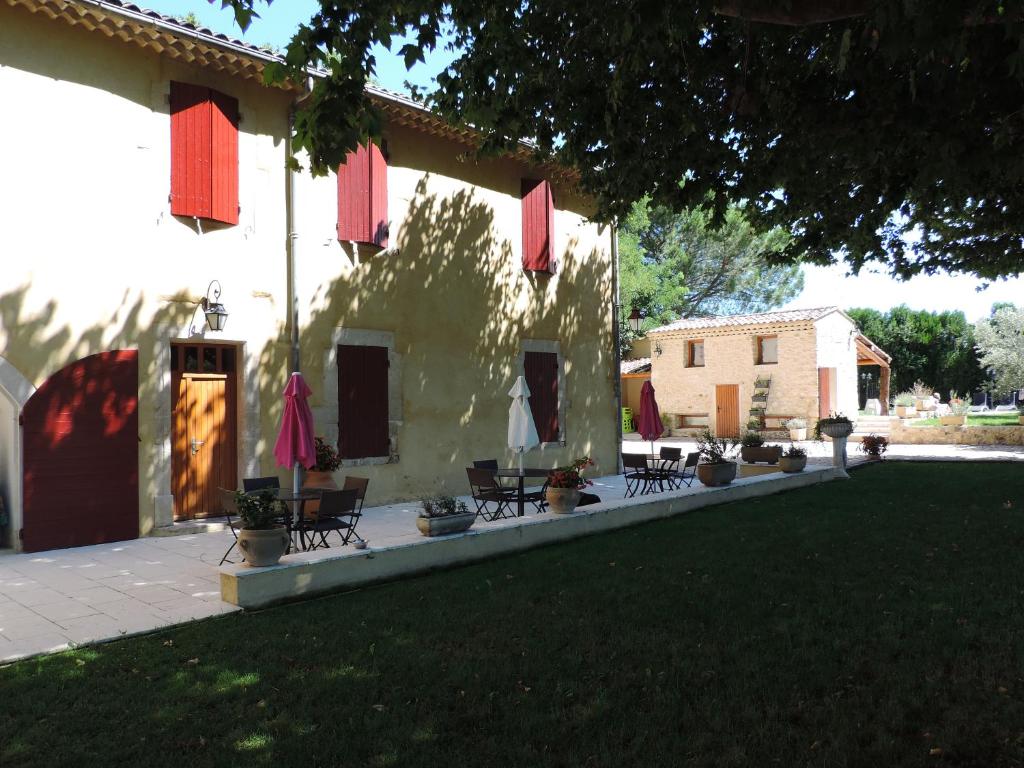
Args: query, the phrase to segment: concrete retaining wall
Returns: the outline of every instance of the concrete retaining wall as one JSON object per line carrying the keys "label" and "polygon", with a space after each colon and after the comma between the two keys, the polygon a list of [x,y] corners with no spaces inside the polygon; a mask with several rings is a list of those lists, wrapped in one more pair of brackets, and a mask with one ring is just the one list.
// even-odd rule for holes
{"label": "concrete retaining wall", "polygon": [[951,444],[974,445],[1024,445],[1024,426],[947,426],[915,427],[893,420],[890,441],[894,444]]}
{"label": "concrete retaining wall", "polygon": [[324,550],[295,554],[275,567],[251,568],[241,565],[224,565],[220,569],[222,598],[230,603],[251,609],[467,563],[677,515],[703,507],[773,494],[836,479],[832,467],[810,469],[798,474],[750,477],[721,488],[680,491],[598,504],[571,515],[542,514],[522,519],[511,525],[492,528],[471,529],[465,533],[366,550]]}

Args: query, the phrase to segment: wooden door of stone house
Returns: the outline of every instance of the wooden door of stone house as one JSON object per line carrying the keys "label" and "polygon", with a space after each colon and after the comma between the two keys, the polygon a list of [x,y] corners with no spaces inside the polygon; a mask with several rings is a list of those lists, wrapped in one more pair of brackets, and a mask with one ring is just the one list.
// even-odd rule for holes
{"label": "wooden door of stone house", "polygon": [[739,437],[739,393],[737,384],[727,384],[725,385],[716,385],[716,408],[715,429],[717,437]]}
{"label": "wooden door of stone house", "polygon": [[175,502],[175,520],[187,520],[221,513],[219,489],[235,489],[237,485],[237,444],[235,394],[235,349],[228,345],[172,345],[172,395],[174,399],[172,419],[172,479]]}

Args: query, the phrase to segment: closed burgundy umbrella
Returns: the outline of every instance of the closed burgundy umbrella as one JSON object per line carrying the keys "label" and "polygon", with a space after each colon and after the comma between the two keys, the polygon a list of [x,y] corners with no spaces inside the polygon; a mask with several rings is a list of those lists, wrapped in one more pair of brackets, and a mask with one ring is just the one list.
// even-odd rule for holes
{"label": "closed burgundy umbrella", "polygon": [[274,455],[278,465],[293,468],[293,490],[298,490],[301,485],[301,467],[310,467],[316,464],[316,453],[314,437],[314,420],[307,398],[313,393],[299,372],[293,372],[284,392],[285,404],[280,430],[275,444]]}
{"label": "closed burgundy umbrella", "polygon": [[655,396],[655,389],[649,380],[643,384],[641,391],[641,400],[638,430],[643,439],[651,441],[651,453],[654,454],[654,441],[662,435],[664,430]]}

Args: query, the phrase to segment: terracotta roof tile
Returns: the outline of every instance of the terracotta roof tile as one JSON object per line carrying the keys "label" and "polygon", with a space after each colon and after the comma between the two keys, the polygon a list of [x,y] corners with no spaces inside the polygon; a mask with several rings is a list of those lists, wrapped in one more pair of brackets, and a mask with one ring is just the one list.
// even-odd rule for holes
{"label": "terracotta roof tile", "polygon": [[641,372],[645,369],[649,369],[651,365],[651,358],[637,358],[639,359],[625,360],[621,361],[620,366],[620,373],[625,374]]}
{"label": "terracotta roof tile", "polygon": [[833,312],[838,311],[838,307],[829,306],[819,308],[784,310],[753,314],[712,316],[684,319],[653,329],[648,333],[657,333],[684,330],[778,323],[785,323],[805,321],[815,321]]}

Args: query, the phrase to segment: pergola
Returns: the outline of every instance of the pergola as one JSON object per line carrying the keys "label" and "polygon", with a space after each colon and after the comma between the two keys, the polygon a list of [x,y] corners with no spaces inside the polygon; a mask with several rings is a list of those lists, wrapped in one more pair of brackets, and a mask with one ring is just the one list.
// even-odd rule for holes
{"label": "pergola", "polygon": [[858,333],[856,339],[857,361],[858,366],[878,365],[881,369],[879,398],[883,415],[888,415],[889,409],[889,394],[891,374],[891,356],[879,347],[862,333]]}

